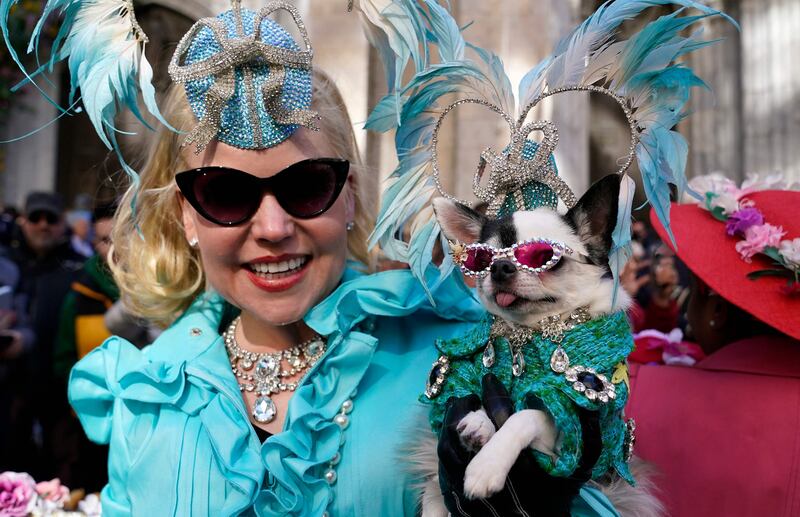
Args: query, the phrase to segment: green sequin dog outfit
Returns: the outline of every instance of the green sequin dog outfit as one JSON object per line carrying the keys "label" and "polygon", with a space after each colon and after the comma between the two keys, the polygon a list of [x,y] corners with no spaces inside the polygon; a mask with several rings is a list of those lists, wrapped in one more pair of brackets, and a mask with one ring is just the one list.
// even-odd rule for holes
{"label": "green sequin dog outfit", "polygon": [[589,399],[583,391],[578,391],[565,373],[557,373],[551,367],[551,357],[560,345],[538,333],[520,349],[527,367],[525,373],[517,377],[512,373],[513,351],[505,337],[493,337],[494,359],[487,368],[483,352],[489,342],[494,316],[488,315],[469,332],[456,338],[436,341],[436,347],[441,355],[431,372],[432,383],[438,377],[437,389],[421,397],[422,401],[431,405],[430,422],[436,434],[440,432],[448,400],[481,392],[481,379],[488,373],[493,373],[508,389],[516,410],[528,409],[527,398],[532,394],[540,399],[561,433],[561,441],[556,460],[538,451],[533,452],[539,464],[551,475],[565,477],[571,475],[578,466],[582,448],[582,438],[577,406],[599,412],[602,431],[602,452],[592,472],[592,478],[596,479],[614,470],[629,483],[634,483],[626,461],[627,438],[623,410],[629,394],[625,376],[614,375],[615,371],[626,368],[625,361],[634,346],[630,327],[623,311],[591,320],[564,332],[560,346],[568,355],[573,368],[596,373],[592,380],[601,377],[614,383],[614,397],[607,402]]}

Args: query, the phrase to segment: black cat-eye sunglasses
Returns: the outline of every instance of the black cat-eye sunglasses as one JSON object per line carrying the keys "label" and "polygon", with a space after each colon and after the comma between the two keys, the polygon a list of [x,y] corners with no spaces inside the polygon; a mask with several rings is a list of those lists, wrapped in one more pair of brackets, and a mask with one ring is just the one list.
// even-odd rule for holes
{"label": "black cat-eye sunglasses", "polygon": [[176,180],[180,191],[195,210],[206,219],[218,225],[229,226],[238,225],[252,218],[261,204],[265,191],[270,191],[284,210],[293,217],[307,219],[321,215],[333,205],[341,192],[349,172],[349,162],[343,159],[331,158],[313,158],[297,162],[269,178],[261,178],[240,170],[216,166],[204,167],[177,173]]}

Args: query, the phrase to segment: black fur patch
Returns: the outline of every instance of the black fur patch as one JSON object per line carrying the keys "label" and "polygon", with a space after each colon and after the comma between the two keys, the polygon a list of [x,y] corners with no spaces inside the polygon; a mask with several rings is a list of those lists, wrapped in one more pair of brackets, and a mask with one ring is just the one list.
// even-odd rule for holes
{"label": "black fur patch", "polygon": [[619,191],[621,178],[617,175],[609,175],[595,183],[570,211],[565,215],[564,219],[574,230],[586,247],[592,262],[597,265],[608,267],[608,257],[612,244],[612,233],[616,224]]}
{"label": "black fur patch", "polygon": [[502,247],[509,247],[517,242],[517,232],[511,217],[503,217],[496,219],[491,219],[485,222],[481,230],[479,241],[485,243],[494,238],[498,238]]}

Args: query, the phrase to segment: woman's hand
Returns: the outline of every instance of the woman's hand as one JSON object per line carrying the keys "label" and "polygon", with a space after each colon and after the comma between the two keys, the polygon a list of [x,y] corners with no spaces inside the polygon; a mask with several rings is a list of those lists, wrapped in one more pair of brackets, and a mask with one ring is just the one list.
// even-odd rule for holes
{"label": "woman's hand", "polygon": [[[493,374],[487,374],[483,379],[482,400],[475,395],[449,400],[438,445],[440,486],[448,509],[452,515],[461,517],[481,515],[520,516],[544,515],[553,516],[569,516],[571,503],[583,484],[590,479],[593,466],[599,457],[602,445],[598,413],[579,408],[584,448],[579,464],[573,475],[567,478],[549,476],[538,464],[532,453],[523,451],[510,471],[504,489],[487,499],[470,500],[465,497],[463,485],[465,469],[475,454],[462,446],[457,429],[459,421],[470,412],[483,408],[498,430],[514,412],[513,404],[507,390]],[[540,399],[529,395],[527,402],[530,409],[545,409]]]}

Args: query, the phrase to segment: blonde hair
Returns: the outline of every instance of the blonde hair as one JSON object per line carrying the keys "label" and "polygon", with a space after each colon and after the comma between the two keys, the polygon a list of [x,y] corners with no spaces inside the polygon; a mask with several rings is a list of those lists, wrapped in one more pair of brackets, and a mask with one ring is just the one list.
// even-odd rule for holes
{"label": "blonde hair", "polygon": [[[162,113],[181,134],[162,126],[146,147],[139,181],[130,185],[121,201],[114,220],[109,264],[127,309],[138,316],[160,325],[167,326],[177,318],[207,286],[199,252],[187,244],[182,221],[181,208],[174,175],[187,167],[181,155],[181,145],[186,133],[194,127],[196,120],[190,109],[182,86],[173,84],[164,99]],[[374,209],[365,187],[368,182],[362,179],[365,172],[359,154],[352,125],[341,95],[332,80],[323,72],[315,70],[313,76],[313,108],[321,114],[320,128],[337,156],[351,161],[351,181],[342,194],[354,197],[355,209],[354,227],[348,233],[348,249],[350,258],[359,261],[365,270],[372,270],[374,261],[368,250],[367,241],[374,223]]]}

